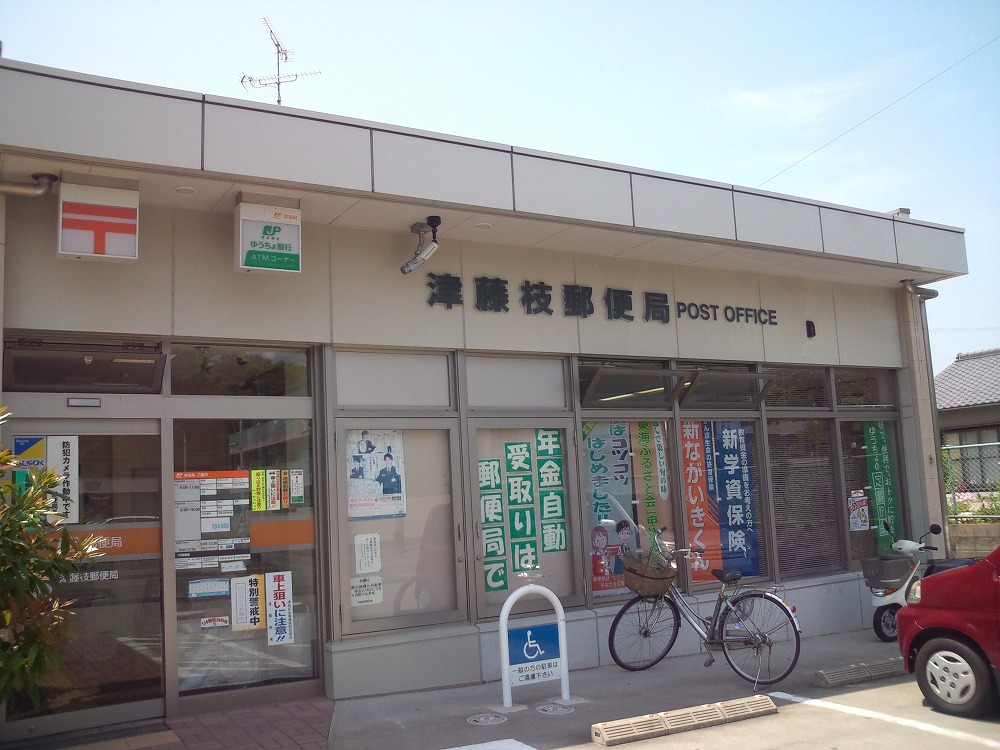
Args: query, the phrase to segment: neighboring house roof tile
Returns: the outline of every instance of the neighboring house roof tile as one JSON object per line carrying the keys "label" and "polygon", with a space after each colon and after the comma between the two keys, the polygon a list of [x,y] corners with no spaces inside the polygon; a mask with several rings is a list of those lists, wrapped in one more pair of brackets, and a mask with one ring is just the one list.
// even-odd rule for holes
{"label": "neighboring house roof tile", "polygon": [[1000,404],[1000,348],[956,355],[956,360],[934,378],[937,405],[939,410],[984,405]]}

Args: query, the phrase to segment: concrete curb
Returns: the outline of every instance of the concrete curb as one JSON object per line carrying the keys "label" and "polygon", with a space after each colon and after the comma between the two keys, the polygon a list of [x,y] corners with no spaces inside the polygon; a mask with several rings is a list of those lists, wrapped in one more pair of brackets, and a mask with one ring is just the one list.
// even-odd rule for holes
{"label": "concrete curb", "polygon": [[670,711],[607,722],[592,725],[592,741],[599,745],[610,746],[702,728],[777,713],[777,708],[769,696],[755,695],[750,697]]}
{"label": "concrete curb", "polygon": [[903,660],[901,656],[874,663],[862,663],[832,670],[820,670],[814,674],[815,684],[820,687],[831,688],[900,676],[904,674]]}

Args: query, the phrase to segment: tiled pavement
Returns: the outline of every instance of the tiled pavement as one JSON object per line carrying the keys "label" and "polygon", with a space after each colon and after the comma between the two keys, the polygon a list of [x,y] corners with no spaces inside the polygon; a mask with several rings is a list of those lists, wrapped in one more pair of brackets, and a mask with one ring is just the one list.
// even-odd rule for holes
{"label": "tiled pavement", "polygon": [[[592,724],[671,709],[745,697],[752,688],[731,674],[723,664],[706,673],[703,653],[673,656],[656,669],[625,674],[615,665],[573,671],[571,712],[550,710],[559,705],[557,681],[518,688],[518,711],[499,707],[503,694],[499,682],[373,697],[338,700],[336,715],[333,700],[318,697],[119,727],[116,734],[94,734],[63,742],[49,741],[0,746],[4,750],[304,750],[428,750],[432,748],[483,748],[487,747],[528,748],[591,748]],[[886,665],[884,677],[905,681],[897,645],[880,642],[869,629],[803,639],[801,658],[795,671],[780,688],[797,696],[815,693],[817,670],[828,672],[852,665]],[[470,721],[474,717],[493,718],[502,714],[503,723]]]}
{"label": "tiled pavement", "polygon": [[110,739],[62,746],[63,750],[228,750],[327,750],[328,738],[335,703],[323,696],[270,705],[170,719],[165,720],[167,728]]}

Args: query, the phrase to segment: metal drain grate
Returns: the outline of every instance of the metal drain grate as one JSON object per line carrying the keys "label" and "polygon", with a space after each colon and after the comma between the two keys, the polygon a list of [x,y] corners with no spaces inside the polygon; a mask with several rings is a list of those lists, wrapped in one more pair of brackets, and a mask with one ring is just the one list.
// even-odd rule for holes
{"label": "metal drain grate", "polygon": [[769,696],[756,695],[750,697],[655,714],[651,714],[592,725],[592,741],[600,745],[611,746],[633,741],[655,737],[777,713],[777,708]]}
{"label": "metal drain grate", "polygon": [[505,715],[492,713],[485,713],[471,716],[466,719],[467,723],[475,725],[495,725],[503,723],[508,719]]}
{"label": "metal drain grate", "polygon": [[574,712],[574,707],[556,703],[547,703],[536,706],[536,711],[539,713],[551,715],[560,715]]}

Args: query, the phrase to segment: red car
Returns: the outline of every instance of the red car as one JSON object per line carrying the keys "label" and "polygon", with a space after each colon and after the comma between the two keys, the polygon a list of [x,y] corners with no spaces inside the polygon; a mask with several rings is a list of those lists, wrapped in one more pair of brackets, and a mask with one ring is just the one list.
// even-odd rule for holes
{"label": "red car", "polygon": [[916,582],[908,595],[907,604],[897,613],[898,641],[906,672],[915,673],[920,690],[932,707],[946,713],[969,717],[978,716],[998,708],[1000,691],[1000,546],[986,557],[968,566],[939,573]]}

